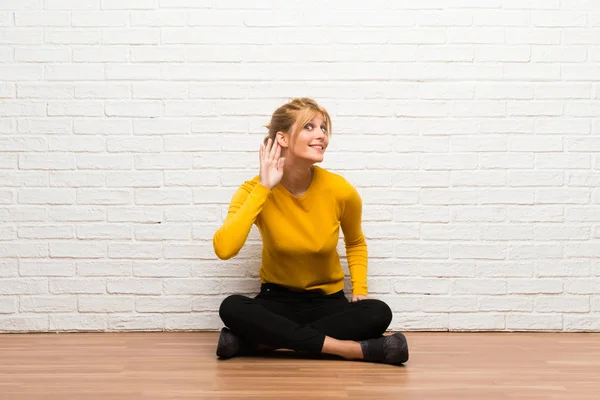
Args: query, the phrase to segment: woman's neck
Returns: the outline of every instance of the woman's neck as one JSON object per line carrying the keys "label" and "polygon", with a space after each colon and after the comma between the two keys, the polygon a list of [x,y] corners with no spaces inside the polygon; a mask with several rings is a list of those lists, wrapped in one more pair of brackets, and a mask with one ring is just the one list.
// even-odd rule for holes
{"label": "woman's neck", "polygon": [[295,196],[299,196],[305,193],[311,185],[314,173],[314,167],[311,165],[296,166],[287,164],[287,158],[284,167],[284,172],[281,183],[289,192]]}

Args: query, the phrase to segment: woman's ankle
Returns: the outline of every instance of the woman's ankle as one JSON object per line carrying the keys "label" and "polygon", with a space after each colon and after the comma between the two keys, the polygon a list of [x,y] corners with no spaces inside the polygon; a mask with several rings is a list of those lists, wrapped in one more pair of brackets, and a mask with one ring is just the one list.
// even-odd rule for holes
{"label": "woman's ankle", "polygon": [[363,354],[361,346],[359,342],[352,341],[348,340],[340,340],[329,337],[326,337],[321,351],[323,353],[337,355],[342,357],[346,359],[352,360],[363,359]]}

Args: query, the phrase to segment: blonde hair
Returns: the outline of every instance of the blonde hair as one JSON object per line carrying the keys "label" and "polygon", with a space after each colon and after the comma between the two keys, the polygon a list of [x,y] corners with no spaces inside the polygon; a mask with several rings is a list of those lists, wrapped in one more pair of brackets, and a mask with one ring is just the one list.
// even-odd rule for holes
{"label": "blonde hair", "polygon": [[268,130],[268,134],[264,139],[264,145],[270,137],[274,143],[276,138],[277,132],[281,132],[293,134],[300,129],[307,123],[312,120],[317,113],[322,113],[326,129],[326,135],[331,136],[331,119],[326,109],[318,104],[315,100],[308,98],[294,98],[289,102],[279,107],[272,115],[270,123],[265,126]]}

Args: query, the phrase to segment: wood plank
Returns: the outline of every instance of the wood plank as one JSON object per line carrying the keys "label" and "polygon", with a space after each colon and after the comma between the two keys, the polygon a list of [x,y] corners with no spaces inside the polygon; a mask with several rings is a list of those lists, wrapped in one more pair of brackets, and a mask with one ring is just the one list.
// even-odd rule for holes
{"label": "wood plank", "polygon": [[217,361],[215,350],[218,334],[213,332],[190,333],[138,332],[124,333],[0,334],[0,399],[199,399],[365,399],[595,399],[600,397],[600,333],[481,333],[407,332],[411,358],[405,366],[393,366],[328,358],[302,357],[289,351],[264,358],[245,357]]}

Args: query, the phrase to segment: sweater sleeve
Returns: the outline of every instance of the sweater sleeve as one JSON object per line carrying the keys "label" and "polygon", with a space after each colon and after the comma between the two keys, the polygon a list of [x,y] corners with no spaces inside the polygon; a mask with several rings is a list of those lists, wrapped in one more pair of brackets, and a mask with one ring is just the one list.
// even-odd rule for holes
{"label": "sweater sleeve", "polygon": [[213,245],[216,255],[221,259],[225,260],[233,257],[237,255],[243,246],[257,217],[262,209],[271,192],[270,190],[259,182],[254,185],[252,182],[246,182],[239,188],[233,196],[230,205],[227,216],[223,224],[215,233],[213,239]]}
{"label": "sweater sleeve", "polygon": [[368,295],[368,289],[367,282],[368,254],[366,241],[362,229],[362,201],[358,193],[355,188],[349,185],[349,193],[345,199],[341,220],[341,227],[344,234],[344,239],[349,270],[351,277],[353,295]]}

